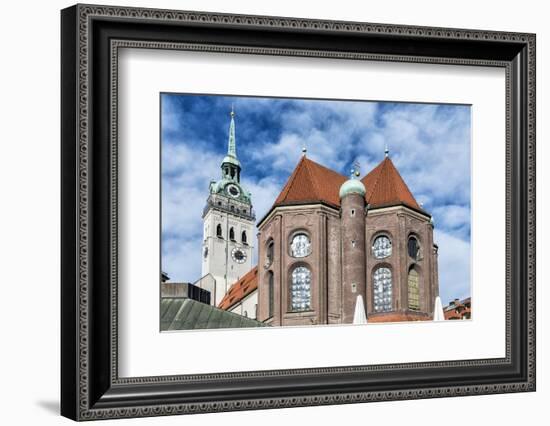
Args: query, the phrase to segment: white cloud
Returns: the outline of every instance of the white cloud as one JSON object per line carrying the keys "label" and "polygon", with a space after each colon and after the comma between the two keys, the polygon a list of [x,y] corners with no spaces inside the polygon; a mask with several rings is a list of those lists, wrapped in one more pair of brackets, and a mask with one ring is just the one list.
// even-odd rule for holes
{"label": "white cloud", "polygon": [[470,208],[463,205],[446,205],[444,206],[436,207],[433,211],[434,216],[438,217],[441,223],[437,224],[447,228],[460,228],[466,225],[469,226],[470,222]]}
{"label": "white cloud", "polygon": [[439,255],[438,260],[440,296],[444,305],[455,298],[463,298],[471,295],[470,270],[470,258],[471,250],[470,243],[436,228],[434,232],[434,238],[435,242],[439,247]]}
{"label": "white cloud", "polygon": [[[470,294],[470,245],[469,241],[470,199],[470,148],[468,144],[470,133],[468,109],[441,109],[433,105],[401,105],[385,108],[376,103],[360,102],[323,102],[297,101],[289,102],[255,98],[236,98],[235,105],[238,115],[250,117],[271,114],[281,126],[278,132],[265,131],[274,129],[248,128],[248,148],[239,153],[243,166],[243,185],[250,192],[258,221],[267,213],[300,158],[302,146],[308,147],[308,157],[346,176],[355,156],[359,161],[363,175],[371,170],[383,159],[385,144],[390,148],[390,156],[415,196],[436,219],[435,239],[439,246],[440,291],[444,304],[456,297],[463,297]],[[175,280],[193,281],[199,278],[201,261],[202,220],[201,215],[208,193],[209,180],[219,178],[221,157],[202,150],[207,144],[195,137],[201,133],[196,129],[182,135],[193,140],[163,140],[163,231],[167,234],[163,241],[163,268]],[[163,114],[163,124],[173,130],[182,129],[182,117],[169,107]],[[251,162],[263,167],[262,180],[251,174]],[[242,135],[237,121],[237,139]]]}
{"label": "white cloud", "polygon": [[201,275],[201,249],[202,245],[201,238],[196,239],[167,239],[163,240],[162,266],[163,271],[166,272],[172,281],[185,282],[195,282]]}
{"label": "white cloud", "polygon": [[[373,125],[377,107],[375,103],[363,102],[324,102],[298,101],[295,108],[283,111],[280,115],[280,120],[283,125],[283,132],[277,140],[271,141],[265,141],[264,148],[252,154],[254,158],[266,162],[276,168],[291,172],[300,158],[302,146],[307,149],[308,157],[317,162],[345,174],[348,166],[350,156],[355,147],[352,141],[356,140]],[[379,140],[375,140],[376,145],[381,145]]]}
{"label": "white cloud", "polygon": [[219,160],[203,151],[200,144],[194,144],[195,149],[182,141],[164,141],[162,148],[162,169],[163,173],[162,192],[162,229],[163,233],[162,248],[162,269],[174,280],[192,282],[199,278],[201,271],[202,211],[208,195],[208,186],[211,179],[216,178],[220,175]]}

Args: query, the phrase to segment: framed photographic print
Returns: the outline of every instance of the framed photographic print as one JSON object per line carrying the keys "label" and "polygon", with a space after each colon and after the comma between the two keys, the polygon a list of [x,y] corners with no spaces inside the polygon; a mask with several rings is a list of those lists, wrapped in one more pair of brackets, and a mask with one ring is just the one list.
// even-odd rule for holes
{"label": "framed photographic print", "polygon": [[61,12],[62,40],[62,415],[77,420],[132,417],[528,391],[535,391],[535,36],[530,34],[83,5],[76,5]]}

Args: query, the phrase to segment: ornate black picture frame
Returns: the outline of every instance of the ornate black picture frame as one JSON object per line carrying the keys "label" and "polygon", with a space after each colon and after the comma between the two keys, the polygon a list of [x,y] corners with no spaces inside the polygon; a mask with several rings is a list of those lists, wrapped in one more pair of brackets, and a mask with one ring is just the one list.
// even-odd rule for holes
{"label": "ornate black picture frame", "polygon": [[[62,162],[61,185],[62,194],[61,371],[61,414],[75,420],[84,420],[255,409],[529,391],[535,391],[535,34],[345,22],[83,5],[76,5],[61,12],[62,86]],[[173,49],[366,60],[502,67],[506,73],[506,207],[506,352],[505,358],[402,364],[394,364],[176,376],[119,378],[117,360],[117,127],[117,53],[120,46],[154,49]]]}

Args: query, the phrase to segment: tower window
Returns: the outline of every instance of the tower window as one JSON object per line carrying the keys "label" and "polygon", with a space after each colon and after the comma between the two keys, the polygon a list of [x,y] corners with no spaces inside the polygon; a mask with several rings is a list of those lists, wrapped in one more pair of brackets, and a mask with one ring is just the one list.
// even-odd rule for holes
{"label": "tower window", "polygon": [[266,268],[270,266],[272,264],[274,256],[274,241],[271,239],[268,244],[267,246],[266,255],[266,259],[265,266]]}
{"label": "tower window", "polygon": [[221,224],[218,224],[216,228],[216,233],[217,237],[222,238],[223,238],[222,231],[222,229]]}
{"label": "tower window", "polygon": [[351,217],[355,217],[355,209],[351,209],[350,214]]}
{"label": "tower window", "polygon": [[420,256],[420,246],[416,237],[413,236],[409,237],[407,248],[408,246],[408,256],[415,260],[419,260]]}
{"label": "tower window", "polygon": [[242,243],[244,244],[248,244],[247,240],[247,236],[246,231],[242,231],[241,240]]}
{"label": "tower window", "polygon": [[386,235],[381,235],[375,239],[373,244],[372,249],[373,254],[376,259],[380,259],[388,257],[392,254],[392,244],[390,239]]}
{"label": "tower window", "polygon": [[229,233],[229,238],[231,241],[235,241],[235,233],[233,227],[231,227]]}
{"label": "tower window", "polygon": [[373,276],[374,298],[374,308],[375,312],[387,312],[392,310],[392,274],[390,269],[386,267],[378,267],[375,271]]}
{"label": "tower window", "polygon": [[419,275],[415,268],[411,268],[408,275],[408,305],[409,309],[414,310],[420,310],[419,293]]}
{"label": "tower window", "polygon": [[269,271],[268,274],[268,317],[272,317],[274,313],[274,275],[272,271]]}
{"label": "tower window", "polygon": [[298,266],[292,271],[291,280],[290,296],[291,308],[292,311],[303,311],[311,309],[311,272],[306,266]]}
{"label": "tower window", "polygon": [[299,258],[308,256],[311,252],[311,242],[308,236],[304,233],[298,233],[293,236],[290,247],[291,251],[291,256],[294,257]]}

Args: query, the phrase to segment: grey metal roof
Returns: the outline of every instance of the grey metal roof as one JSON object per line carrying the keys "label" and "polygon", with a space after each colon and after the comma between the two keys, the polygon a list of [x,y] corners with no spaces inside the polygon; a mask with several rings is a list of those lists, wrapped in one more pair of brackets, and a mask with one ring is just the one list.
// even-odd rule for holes
{"label": "grey metal roof", "polygon": [[161,327],[161,331],[176,330],[206,329],[263,327],[268,326],[261,322],[230,312],[187,298],[162,298],[160,307]]}

